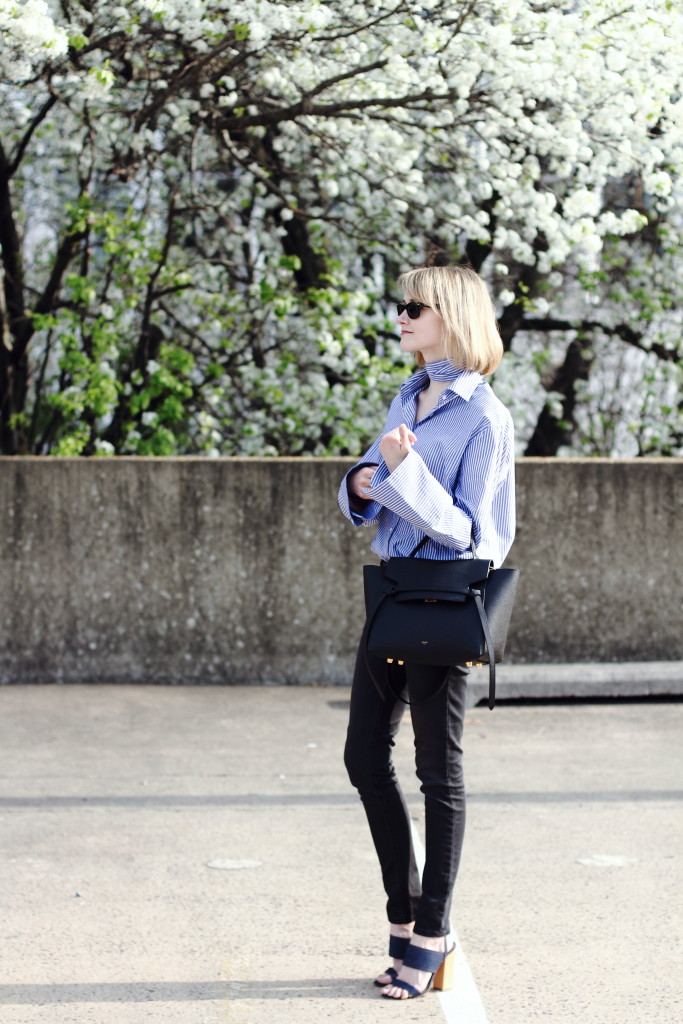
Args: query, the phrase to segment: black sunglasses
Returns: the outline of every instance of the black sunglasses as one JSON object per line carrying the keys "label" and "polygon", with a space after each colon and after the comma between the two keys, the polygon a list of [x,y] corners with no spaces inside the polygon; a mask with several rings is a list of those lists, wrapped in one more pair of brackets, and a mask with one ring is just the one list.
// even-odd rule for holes
{"label": "black sunglasses", "polygon": [[409,318],[413,320],[418,319],[423,308],[430,308],[427,304],[416,301],[411,301],[407,303],[396,303],[397,315],[400,316],[405,310],[407,313]]}

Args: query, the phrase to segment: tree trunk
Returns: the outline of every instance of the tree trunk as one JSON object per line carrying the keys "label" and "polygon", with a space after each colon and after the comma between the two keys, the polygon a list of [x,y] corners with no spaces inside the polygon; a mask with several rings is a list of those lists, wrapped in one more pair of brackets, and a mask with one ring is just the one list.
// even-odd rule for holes
{"label": "tree trunk", "polygon": [[551,386],[548,390],[558,392],[563,395],[561,419],[554,415],[547,404],[543,407],[535,428],[525,451],[525,456],[555,456],[560,448],[571,443],[575,426],[574,415],[576,404],[576,382],[588,379],[593,359],[593,354],[582,339],[574,339],[568,346],[564,362],[555,373]]}
{"label": "tree trunk", "polygon": [[0,305],[0,450],[4,454],[21,454],[24,446],[17,418],[24,410],[27,386],[28,368],[25,349],[17,345],[17,340],[25,328],[24,281],[20,242],[11,202],[10,177],[11,170],[3,149],[0,144],[0,251],[2,258],[2,298]]}

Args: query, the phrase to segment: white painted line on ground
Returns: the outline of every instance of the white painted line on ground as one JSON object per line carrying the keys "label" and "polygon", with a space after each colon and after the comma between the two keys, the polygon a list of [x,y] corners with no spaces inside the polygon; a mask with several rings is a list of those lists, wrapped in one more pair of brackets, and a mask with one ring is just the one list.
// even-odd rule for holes
{"label": "white painted line on ground", "polygon": [[[454,983],[450,991],[437,993],[447,1024],[489,1024],[485,1008],[458,936],[451,923],[451,938],[456,944]],[[422,871],[424,864],[424,848],[413,821],[411,823],[414,847],[419,870]]]}

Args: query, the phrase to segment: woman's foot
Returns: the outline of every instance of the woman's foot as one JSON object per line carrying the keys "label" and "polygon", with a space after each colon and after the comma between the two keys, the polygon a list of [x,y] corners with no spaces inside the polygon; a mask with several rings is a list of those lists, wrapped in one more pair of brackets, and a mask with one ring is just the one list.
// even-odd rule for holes
{"label": "woman's foot", "polygon": [[[410,941],[412,937],[414,922],[403,925],[390,924],[390,943],[391,945],[391,938],[396,938]],[[378,976],[374,983],[379,987],[383,987],[389,985],[395,980],[402,965],[402,958],[394,957],[392,971],[394,972],[393,976],[386,972]],[[392,952],[390,945],[390,953]]]}
{"label": "woman's foot", "polygon": [[[404,982],[416,991],[412,993],[391,981],[382,991],[383,997],[398,999],[409,999],[415,994],[422,995],[430,985],[434,972],[421,970],[401,964],[396,981]],[[428,937],[413,933],[410,945],[444,955],[448,940],[443,937]]]}

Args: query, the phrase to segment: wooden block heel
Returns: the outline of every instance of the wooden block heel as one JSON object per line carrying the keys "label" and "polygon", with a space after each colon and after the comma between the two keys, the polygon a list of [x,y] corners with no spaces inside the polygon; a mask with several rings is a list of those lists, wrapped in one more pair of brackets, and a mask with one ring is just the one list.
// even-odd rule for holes
{"label": "wooden block heel", "polygon": [[446,956],[443,962],[436,972],[434,977],[433,986],[435,990],[448,991],[453,987],[455,964],[455,946],[453,946]]}

